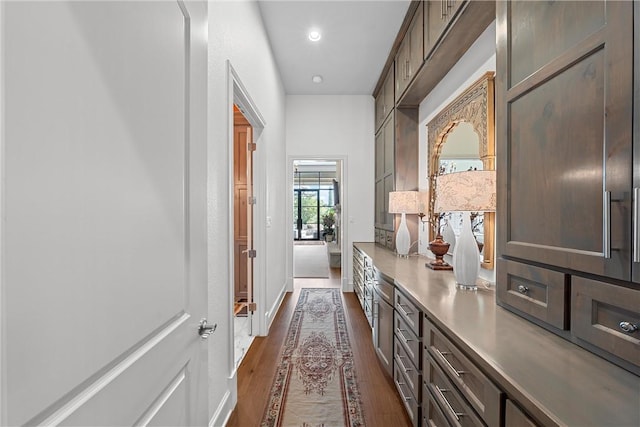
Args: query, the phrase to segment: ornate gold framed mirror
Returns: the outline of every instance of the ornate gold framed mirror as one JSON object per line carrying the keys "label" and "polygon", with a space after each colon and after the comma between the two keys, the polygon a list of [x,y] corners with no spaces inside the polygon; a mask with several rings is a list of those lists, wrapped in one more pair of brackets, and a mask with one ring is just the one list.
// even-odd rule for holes
{"label": "ornate gold framed mirror", "polygon": [[[457,163],[466,167],[481,168],[485,170],[495,170],[494,107],[494,72],[487,72],[449,104],[427,124],[428,132],[429,208],[428,217],[430,221],[430,241],[434,240],[439,223],[439,215],[434,212],[435,200],[436,178],[439,174],[448,172]],[[461,122],[471,124],[473,132],[477,135],[477,140],[469,143],[477,145],[478,159],[469,158],[469,154],[461,155],[461,159],[456,159],[454,155],[445,162],[440,158],[446,144],[453,140],[453,135]],[[483,246],[481,267],[487,269],[494,269],[495,237],[495,212],[485,212],[482,220],[483,230],[482,234]],[[475,152],[475,148],[466,147],[455,151],[462,152]],[[467,134],[461,132],[456,137]]]}

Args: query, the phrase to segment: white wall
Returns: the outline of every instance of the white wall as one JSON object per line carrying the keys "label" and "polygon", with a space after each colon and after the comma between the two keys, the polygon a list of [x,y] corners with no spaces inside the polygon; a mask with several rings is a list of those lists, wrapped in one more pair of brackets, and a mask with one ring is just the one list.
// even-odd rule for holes
{"label": "white wall", "polygon": [[[344,168],[345,174],[341,182],[343,218],[341,230],[343,242],[343,285],[344,290],[352,290],[352,242],[357,241],[374,241],[374,101],[371,95],[288,95],[286,105],[286,153],[289,160],[287,168],[289,187],[292,189],[290,159],[317,158],[344,158]],[[287,248],[287,273],[290,286],[292,281],[292,231],[288,230],[289,241]],[[293,220],[289,202],[287,206],[287,217],[290,225]]]}
{"label": "white wall", "polygon": [[[210,411],[212,424],[221,425],[232,410],[236,400],[236,386],[233,368],[233,337],[230,332],[232,282],[230,275],[229,205],[230,177],[229,169],[228,132],[230,117],[228,90],[227,61],[228,59],[267,124],[259,139],[258,150],[254,156],[254,162],[269,165],[264,169],[265,177],[256,177],[266,188],[265,200],[258,200],[256,211],[266,213],[265,217],[256,219],[261,224],[266,224],[269,216],[272,225],[265,229],[269,250],[258,254],[265,269],[266,290],[263,301],[267,309],[273,306],[286,285],[285,270],[285,211],[286,193],[281,190],[285,184],[285,99],[284,90],[266,34],[257,2],[209,1],[209,83],[208,96],[209,110],[208,175],[209,315],[210,321],[218,324],[218,332],[209,338],[209,355]],[[269,319],[261,319],[268,323]]]}
{"label": "white wall", "polygon": [[[427,168],[428,158],[427,123],[433,119],[437,114],[469,86],[482,76],[486,71],[496,71],[496,22],[494,21],[479,37],[464,55],[421,103],[419,109],[419,191],[428,191],[428,172]],[[428,248],[429,236],[429,229],[420,227],[419,232],[419,253],[433,257]],[[481,269],[480,277],[491,282],[495,283],[495,270],[487,270]]]}

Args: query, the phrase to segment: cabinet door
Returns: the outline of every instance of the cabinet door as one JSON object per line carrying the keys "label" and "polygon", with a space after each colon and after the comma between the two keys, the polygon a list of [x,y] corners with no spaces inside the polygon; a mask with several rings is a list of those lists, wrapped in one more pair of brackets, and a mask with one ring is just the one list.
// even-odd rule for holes
{"label": "cabinet door", "polygon": [[409,63],[410,41],[409,33],[406,33],[395,60],[395,100],[397,102],[407,86],[409,75]]}
{"label": "cabinet door", "polygon": [[380,90],[380,92],[375,99],[375,130],[377,131],[382,124],[385,116],[384,111],[384,92]]}
{"label": "cabinet door", "polygon": [[375,187],[375,227],[384,227],[386,219],[386,210],[384,206],[385,201],[384,186],[384,179],[376,180]]}
{"label": "cabinet door", "polygon": [[385,123],[382,133],[383,133],[384,156],[384,160],[383,173],[385,176],[393,173],[395,168],[395,157],[394,153],[395,149],[395,126],[394,115],[391,115]]}
{"label": "cabinet door", "polygon": [[385,167],[384,154],[385,156],[385,137],[384,130],[380,130],[376,135],[375,140],[375,176],[376,180],[380,178],[384,175]]}
{"label": "cabinet door", "polygon": [[387,75],[383,84],[384,101],[384,105],[383,109],[385,118],[391,113],[394,107],[395,103],[395,94],[394,90],[395,84],[394,77],[395,76],[393,65],[389,70]]}
{"label": "cabinet door", "polygon": [[424,61],[424,33],[423,10],[423,4],[420,3],[413,18],[409,31],[410,37],[409,60],[409,83],[416,74]]}
{"label": "cabinet door", "polygon": [[425,27],[425,41],[424,56],[425,60],[438,41],[441,35],[442,35],[447,23],[447,17],[446,0],[434,0],[426,2],[424,15]]}
{"label": "cabinet door", "polygon": [[498,18],[497,51],[497,115],[499,188],[505,190],[499,192],[499,253],[503,255],[626,280],[630,279],[631,189],[632,72],[633,44],[633,2],[599,2],[545,2],[514,1],[497,3]]}

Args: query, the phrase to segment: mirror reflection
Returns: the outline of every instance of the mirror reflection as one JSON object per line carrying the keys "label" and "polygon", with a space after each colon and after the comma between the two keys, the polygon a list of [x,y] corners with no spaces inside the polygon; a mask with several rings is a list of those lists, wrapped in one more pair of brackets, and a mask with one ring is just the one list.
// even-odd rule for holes
{"label": "mirror reflection", "polygon": [[[438,163],[438,175],[471,170],[483,170],[483,163],[480,157],[480,145],[479,138],[472,124],[467,122],[460,122],[455,127],[445,138],[442,145]],[[440,222],[441,232],[443,239],[450,244],[448,254],[452,255],[456,239],[461,230],[463,213],[457,212],[451,212],[442,214]],[[484,213],[472,213],[472,229],[481,253],[484,245]]]}

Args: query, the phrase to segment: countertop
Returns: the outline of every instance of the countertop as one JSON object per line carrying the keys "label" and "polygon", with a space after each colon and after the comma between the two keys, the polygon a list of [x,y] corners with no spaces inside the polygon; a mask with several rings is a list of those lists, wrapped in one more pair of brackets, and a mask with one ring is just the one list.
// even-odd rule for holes
{"label": "countertop", "polygon": [[480,367],[511,399],[516,401],[537,420],[545,425],[588,426],[640,426],[640,377],[633,374],[530,322],[497,305],[494,289],[481,288],[476,292],[456,289],[453,273],[449,271],[434,271],[426,267],[427,257],[413,256],[407,259],[397,257],[394,253],[373,243],[357,243],[353,244],[371,258],[376,268],[394,280],[397,287],[423,309],[426,315]]}

